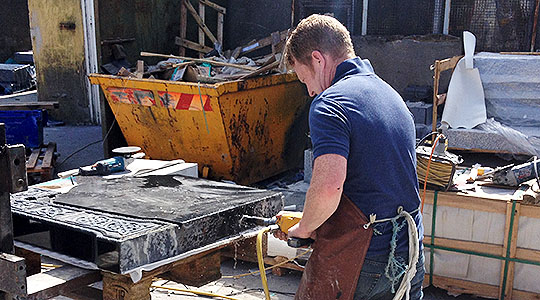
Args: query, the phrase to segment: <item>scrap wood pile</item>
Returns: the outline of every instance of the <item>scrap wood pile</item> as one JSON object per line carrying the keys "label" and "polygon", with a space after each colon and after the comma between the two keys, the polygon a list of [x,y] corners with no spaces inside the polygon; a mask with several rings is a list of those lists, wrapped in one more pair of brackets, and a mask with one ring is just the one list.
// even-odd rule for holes
{"label": "scrap wood pile", "polygon": [[[143,61],[139,60],[136,67],[131,68],[125,60],[125,56],[120,54],[123,64],[113,63],[105,65],[101,68],[107,73],[119,76],[137,78],[146,78],[176,81],[195,82],[214,83],[247,78],[274,73],[285,73],[286,69],[283,60],[283,51],[288,31],[274,32],[271,36],[258,40],[254,40],[247,44],[231,50],[221,51],[219,45],[206,54],[204,58],[199,58],[144,52],[139,53],[143,57],[153,57],[168,58],[154,65],[146,66]],[[263,48],[271,49],[271,53],[251,58],[245,55]],[[119,53],[123,52],[120,45]]]}

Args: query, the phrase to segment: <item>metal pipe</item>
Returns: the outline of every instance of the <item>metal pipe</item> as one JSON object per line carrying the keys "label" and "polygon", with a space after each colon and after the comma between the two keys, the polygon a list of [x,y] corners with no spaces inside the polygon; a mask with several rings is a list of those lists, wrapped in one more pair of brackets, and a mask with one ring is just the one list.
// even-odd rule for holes
{"label": "metal pipe", "polygon": [[530,52],[534,52],[535,43],[536,37],[537,24],[539,11],[540,5],[540,0],[536,0],[536,5],[535,9],[533,25],[532,32],[531,43],[530,48]]}
{"label": "metal pipe", "polygon": [[435,0],[434,10],[433,25],[433,34],[440,34],[441,32],[441,13],[443,8],[443,4],[442,0]]}
{"label": "metal pipe", "polygon": [[367,29],[368,11],[368,4],[369,0],[363,0],[362,20],[362,30],[361,34],[363,35],[367,35]]}
{"label": "metal pipe", "polygon": [[445,5],[444,21],[443,26],[443,34],[448,35],[449,31],[449,20],[450,14],[451,0],[446,0]]}

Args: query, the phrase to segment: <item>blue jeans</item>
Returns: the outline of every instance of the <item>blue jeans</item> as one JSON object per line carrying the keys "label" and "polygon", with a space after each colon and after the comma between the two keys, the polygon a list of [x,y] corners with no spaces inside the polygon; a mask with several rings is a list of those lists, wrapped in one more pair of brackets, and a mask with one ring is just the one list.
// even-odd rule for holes
{"label": "blue jeans", "polygon": [[[389,300],[393,299],[394,295],[392,291],[391,283],[385,274],[385,269],[388,262],[388,256],[379,256],[375,257],[366,258],[359,278],[354,297],[355,300]],[[422,284],[425,272],[424,265],[424,260],[423,249],[419,255],[419,259],[417,265],[417,271],[411,282],[410,299],[413,300],[419,300],[423,299]],[[408,253],[397,253],[396,256],[401,258],[404,262],[408,262]],[[396,291],[401,283],[401,278],[399,282],[395,287]]]}

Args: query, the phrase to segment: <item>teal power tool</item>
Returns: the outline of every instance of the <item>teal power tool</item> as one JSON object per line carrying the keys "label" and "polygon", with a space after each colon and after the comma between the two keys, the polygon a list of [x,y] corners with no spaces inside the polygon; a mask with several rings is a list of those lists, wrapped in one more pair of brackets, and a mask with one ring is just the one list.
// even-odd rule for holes
{"label": "teal power tool", "polygon": [[125,171],[125,158],[118,156],[112,158],[98,161],[91,166],[81,167],[79,169],[79,175],[85,176],[100,175],[104,176],[105,175],[109,175],[112,173],[118,172]]}
{"label": "teal power tool", "polygon": [[[261,226],[272,226],[276,225],[278,229],[287,234],[289,229],[290,228],[295,225],[301,220],[303,213],[301,212],[294,212],[286,211],[278,217],[266,218],[261,217],[249,216],[244,215],[241,220],[241,221],[254,224]],[[315,241],[310,238],[289,238],[286,243],[291,247],[298,248],[311,245]]]}
{"label": "teal power tool", "polygon": [[533,157],[530,161],[519,165],[513,165],[513,164],[495,169],[492,173],[493,183],[501,185],[510,186],[517,186],[522,183],[534,179],[536,179],[540,186],[540,161],[537,157]]}

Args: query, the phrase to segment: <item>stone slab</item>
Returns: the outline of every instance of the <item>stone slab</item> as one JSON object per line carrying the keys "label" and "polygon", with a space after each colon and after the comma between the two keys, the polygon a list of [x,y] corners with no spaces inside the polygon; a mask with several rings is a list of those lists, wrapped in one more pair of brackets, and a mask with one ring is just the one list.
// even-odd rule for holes
{"label": "stone slab", "polygon": [[278,192],[261,190],[235,185],[179,176],[151,176],[136,178],[131,177],[107,180],[100,177],[77,177],[78,185],[66,194],[37,190],[33,188],[26,192],[12,195],[12,208],[14,216],[15,239],[19,241],[95,263],[99,268],[119,273],[125,273],[140,266],[160,261],[238,234],[250,227],[240,223],[240,218],[245,214],[267,217],[275,215],[283,206],[282,194]]}

